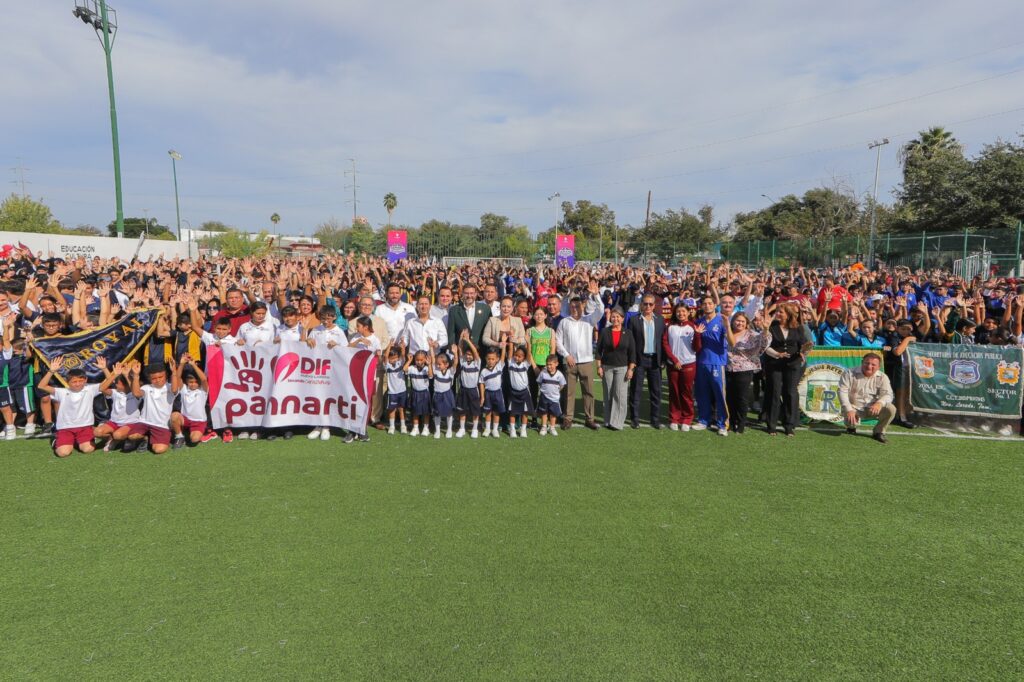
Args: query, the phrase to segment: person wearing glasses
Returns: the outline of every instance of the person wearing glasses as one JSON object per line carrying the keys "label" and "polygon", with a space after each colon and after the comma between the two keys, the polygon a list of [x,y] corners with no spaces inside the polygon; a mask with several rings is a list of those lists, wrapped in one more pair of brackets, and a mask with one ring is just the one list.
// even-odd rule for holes
{"label": "person wearing glasses", "polygon": [[630,320],[628,329],[633,338],[636,355],[636,369],[632,376],[630,404],[631,426],[635,429],[639,428],[641,399],[645,379],[647,383],[650,405],[650,424],[655,429],[661,429],[660,415],[662,392],[662,366],[664,362],[664,355],[661,341],[665,331],[665,322],[661,312],[658,297],[651,293],[647,293],[642,297],[640,314]]}

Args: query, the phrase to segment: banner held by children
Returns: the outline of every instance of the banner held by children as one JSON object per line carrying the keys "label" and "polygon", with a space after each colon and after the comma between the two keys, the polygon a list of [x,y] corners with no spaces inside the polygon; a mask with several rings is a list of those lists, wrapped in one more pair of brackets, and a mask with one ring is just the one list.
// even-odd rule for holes
{"label": "banner held by children", "polygon": [[310,349],[304,342],[284,341],[280,344],[258,344],[254,346],[225,345],[211,348],[207,360],[210,386],[209,397],[214,428],[241,428],[306,426],[339,428],[365,435],[373,392],[377,358],[372,352],[345,347],[328,348],[322,344]]}
{"label": "banner held by children", "polygon": [[110,324],[74,334],[51,337],[37,337],[31,343],[31,348],[48,369],[53,358],[64,356],[63,367],[55,376],[65,387],[67,371],[78,368],[85,370],[89,383],[100,383],[105,375],[96,364],[96,358],[101,356],[105,358],[109,367],[134,355],[149,338],[155,329],[157,320],[162,312],[159,308],[150,308],[132,312]]}
{"label": "banner held by children", "polygon": [[910,395],[913,408],[917,411],[928,413],[1008,419],[1020,419],[1024,389],[1021,370],[1024,365],[1024,349],[985,345],[912,344],[908,348],[910,364]]}

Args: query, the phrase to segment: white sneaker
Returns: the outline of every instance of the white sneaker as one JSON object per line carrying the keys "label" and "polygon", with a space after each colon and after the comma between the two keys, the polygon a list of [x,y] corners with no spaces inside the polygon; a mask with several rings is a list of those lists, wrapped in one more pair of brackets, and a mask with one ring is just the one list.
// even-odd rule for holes
{"label": "white sneaker", "polygon": [[1010,424],[1006,424],[999,428],[998,433],[1003,436],[1008,436],[1013,435],[1013,428]]}
{"label": "white sneaker", "polygon": [[473,440],[474,439],[478,438],[478,432],[475,428],[470,432],[470,436]]}
{"label": "white sneaker", "polygon": [[669,428],[672,431],[678,431],[679,429],[679,425],[675,423],[670,423]]}
{"label": "white sneaker", "polygon": [[722,436],[724,437],[729,435],[729,433],[727,429],[721,428],[718,431],[718,435]]}
{"label": "white sneaker", "polygon": [[522,438],[526,438],[528,433],[527,426],[526,424],[522,424],[520,430],[519,437]]}
{"label": "white sneaker", "polygon": [[[465,437],[466,433],[464,428],[459,428],[455,435],[456,438],[461,438]],[[449,436],[451,435],[451,431],[449,431]]]}
{"label": "white sneaker", "polygon": [[240,432],[236,437],[237,439],[241,439],[246,440],[250,438],[250,436],[249,432]]}
{"label": "white sneaker", "polygon": [[403,421],[400,426],[400,433],[404,435],[408,433],[406,425]]}
{"label": "white sneaker", "polygon": [[[441,437],[441,431],[439,428],[435,431],[434,436],[435,439],[440,439]],[[450,431],[449,433],[449,438],[450,436]]]}
{"label": "white sneaker", "polygon": [[554,426],[551,426],[549,430],[550,434],[553,436],[558,436],[558,432]]}
{"label": "white sneaker", "polygon": [[259,440],[260,436],[258,432],[251,432],[249,438],[250,436],[250,440]]}
{"label": "white sneaker", "polygon": [[319,439],[321,436],[321,429],[315,427],[308,435],[308,439],[313,440]]}
{"label": "white sneaker", "polygon": [[30,422],[25,424],[24,431],[24,436],[30,436],[36,433],[36,426],[35,422]]}
{"label": "white sneaker", "polygon": [[482,437],[486,438],[490,436],[490,427],[489,425],[484,428],[482,433]]}
{"label": "white sneaker", "polygon": [[13,424],[5,427],[5,431],[4,435],[6,441],[15,440],[17,436],[16,428]]}
{"label": "white sneaker", "polygon": [[691,430],[691,425],[683,423],[685,424],[679,424],[679,430],[682,432],[687,432]]}
{"label": "white sneaker", "polygon": [[392,425],[388,428],[387,433],[390,435],[394,435],[395,433],[395,429],[394,425]]}
{"label": "white sneaker", "polygon": [[548,427],[546,426],[542,426],[539,431],[539,435],[542,436],[546,436],[548,432]]}
{"label": "white sneaker", "polygon": [[320,439],[322,441],[328,441],[331,437],[331,433],[329,428],[321,428]]}
{"label": "white sneaker", "polygon": [[450,440],[453,436],[453,432],[451,428],[448,428],[446,432],[445,437]]}
{"label": "white sneaker", "polygon": [[112,439],[108,439],[103,448],[103,452],[108,453],[110,452],[112,441]]}
{"label": "white sneaker", "polygon": [[696,422],[691,425],[691,429],[698,431],[705,430],[709,427],[707,425],[700,422]]}
{"label": "white sneaker", "polygon": [[419,429],[418,425],[414,425],[411,430],[409,435],[413,436],[414,437],[419,436]]}
{"label": "white sneaker", "polygon": [[518,436],[515,426],[510,426],[509,432],[509,436],[512,438],[517,438]]}

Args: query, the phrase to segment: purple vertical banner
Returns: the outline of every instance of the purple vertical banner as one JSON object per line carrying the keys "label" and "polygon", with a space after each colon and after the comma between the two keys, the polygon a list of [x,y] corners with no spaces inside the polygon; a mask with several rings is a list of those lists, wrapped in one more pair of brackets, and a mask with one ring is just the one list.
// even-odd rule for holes
{"label": "purple vertical banner", "polygon": [[556,265],[560,267],[565,267],[572,268],[575,264],[575,237],[572,233],[567,235],[558,235],[556,239]]}
{"label": "purple vertical banner", "polygon": [[389,230],[387,236],[387,249],[389,262],[393,263],[408,258],[407,247],[407,232],[403,230]]}

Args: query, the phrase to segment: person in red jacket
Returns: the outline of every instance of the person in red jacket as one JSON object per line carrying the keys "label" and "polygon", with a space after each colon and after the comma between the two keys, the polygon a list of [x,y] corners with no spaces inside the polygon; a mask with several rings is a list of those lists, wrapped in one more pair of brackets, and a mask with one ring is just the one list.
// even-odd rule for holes
{"label": "person in red jacket", "polygon": [[697,355],[701,347],[701,337],[691,317],[690,309],[683,303],[677,303],[672,310],[671,322],[665,329],[662,340],[662,345],[667,365],[667,376],[669,392],[670,431],[689,431],[694,417],[693,389],[695,380]]}

